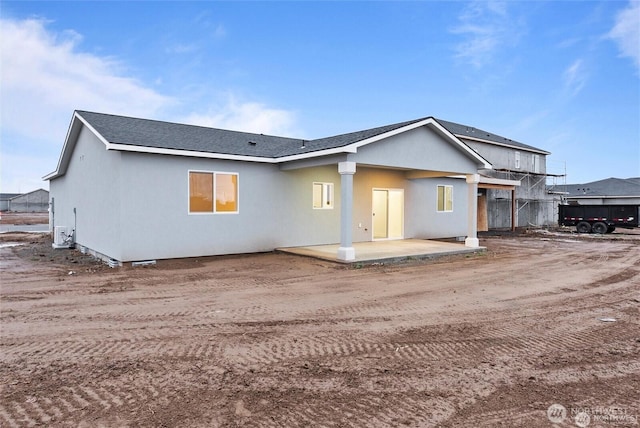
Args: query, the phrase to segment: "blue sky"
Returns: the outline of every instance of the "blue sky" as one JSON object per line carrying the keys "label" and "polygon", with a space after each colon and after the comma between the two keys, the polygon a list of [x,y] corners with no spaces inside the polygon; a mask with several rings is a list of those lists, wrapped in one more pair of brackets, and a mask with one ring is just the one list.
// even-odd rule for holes
{"label": "blue sky", "polygon": [[605,1],[411,2],[152,2],[0,1],[0,86],[1,192],[25,192],[49,185],[40,178],[55,169],[73,111],[79,109],[310,139],[430,116],[474,126],[552,152],[548,160],[549,173],[567,172],[567,183],[582,183],[610,177],[640,177],[640,1]]}

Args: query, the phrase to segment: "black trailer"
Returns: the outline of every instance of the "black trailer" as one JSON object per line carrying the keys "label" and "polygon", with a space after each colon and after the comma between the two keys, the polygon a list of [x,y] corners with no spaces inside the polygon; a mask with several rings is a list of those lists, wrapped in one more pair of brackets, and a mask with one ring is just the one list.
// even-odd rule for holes
{"label": "black trailer", "polygon": [[558,223],[562,226],[575,226],[578,233],[589,233],[591,232],[601,234],[613,232],[617,227],[624,228],[635,228],[639,226],[640,205],[559,205],[559,216]]}

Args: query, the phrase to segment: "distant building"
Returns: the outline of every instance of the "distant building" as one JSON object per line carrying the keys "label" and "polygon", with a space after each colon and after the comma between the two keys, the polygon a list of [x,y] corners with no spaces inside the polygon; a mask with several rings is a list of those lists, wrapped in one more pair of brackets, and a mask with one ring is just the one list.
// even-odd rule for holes
{"label": "distant building", "polygon": [[477,128],[440,120],[441,124],[473,150],[492,163],[492,169],[485,169],[478,171],[489,182],[493,179],[519,184],[513,187],[498,184],[480,183],[478,193],[478,231],[515,227],[547,226],[554,223],[557,217],[554,208],[553,198],[548,195],[546,189],[547,177],[554,175],[547,172],[546,160],[550,152]]}
{"label": "distant building", "polygon": [[569,204],[592,205],[640,205],[640,177],[626,179],[610,178],[582,184],[571,184],[556,186],[556,190],[562,194],[564,200]]}
{"label": "distant building", "polygon": [[42,189],[23,194],[16,194],[8,200],[8,210],[14,212],[47,212],[49,207],[49,191]]}
{"label": "distant building", "polygon": [[9,203],[10,199],[21,195],[20,193],[0,193],[0,211],[8,211],[9,209]]}

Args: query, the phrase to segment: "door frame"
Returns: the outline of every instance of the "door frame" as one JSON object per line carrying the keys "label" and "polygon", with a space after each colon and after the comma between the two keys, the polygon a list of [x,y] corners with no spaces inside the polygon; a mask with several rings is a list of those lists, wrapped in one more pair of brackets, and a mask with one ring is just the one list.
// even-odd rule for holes
{"label": "door frame", "polygon": [[[405,225],[404,216],[405,218],[405,211],[404,196],[405,188],[389,188],[376,187],[372,188],[371,211],[371,241],[400,240],[404,239]],[[387,191],[387,237],[383,238],[374,238],[375,231],[374,220],[374,194],[377,191]],[[400,236],[389,237],[389,231],[391,223],[391,219],[389,205],[390,198],[389,197],[390,192],[399,192],[401,195],[401,212],[399,220],[400,220]]]}

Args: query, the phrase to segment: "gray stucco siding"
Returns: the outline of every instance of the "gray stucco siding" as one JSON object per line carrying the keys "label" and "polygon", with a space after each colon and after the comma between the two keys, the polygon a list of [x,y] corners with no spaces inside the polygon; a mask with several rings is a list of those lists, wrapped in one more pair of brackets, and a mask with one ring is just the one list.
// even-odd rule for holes
{"label": "gray stucco siding", "polygon": [[[424,239],[461,237],[467,235],[467,227],[468,205],[467,201],[468,185],[464,179],[446,178],[430,178],[410,180],[408,184],[408,192],[410,197],[406,199],[406,223],[410,226],[407,230],[410,238]],[[437,212],[437,185],[453,186],[453,212]]]}
{"label": "gray stucco siding", "polygon": [[120,198],[121,190],[121,154],[117,152],[109,152],[93,133],[84,126],[80,132],[74,151],[71,156],[71,161],[65,175],[50,181],[50,196],[54,199],[53,226],[64,226],[70,231],[75,227],[75,239],[77,243],[119,260],[122,255],[121,250]]}
{"label": "gray stucco siding", "polygon": [[356,154],[349,154],[349,160],[365,165],[375,165],[422,170],[444,171],[459,174],[469,174],[477,172],[478,164],[461,150],[448,142],[426,127],[420,127],[359,148]]}
{"label": "gray stucco siding", "polygon": [[[123,181],[133,184],[122,192],[123,206],[128,207],[123,214],[123,261],[139,260],[143,258],[167,258],[269,251],[277,247],[332,243],[339,239],[339,200],[332,210],[314,210],[312,204],[312,185],[314,181],[333,182],[335,190],[339,195],[339,176],[335,166],[293,171],[280,171],[277,166],[267,164],[125,153],[123,157]],[[238,173],[238,213],[192,214],[188,213],[188,175],[191,170]]]}
{"label": "gray stucco siding", "polygon": [[[465,140],[466,144],[483,157],[490,160],[495,169],[506,169],[525,173],[528,172],[534,172],[534,156],[538,156],[539,162],[539,168],[538,173],[542,174],[546,173],[546,156],[543,154],[534,153],[522,149],[518,149],[476,142],[469,140]],[[516,152],[518,152],[520,157],[520,166],[516,166]]]}

